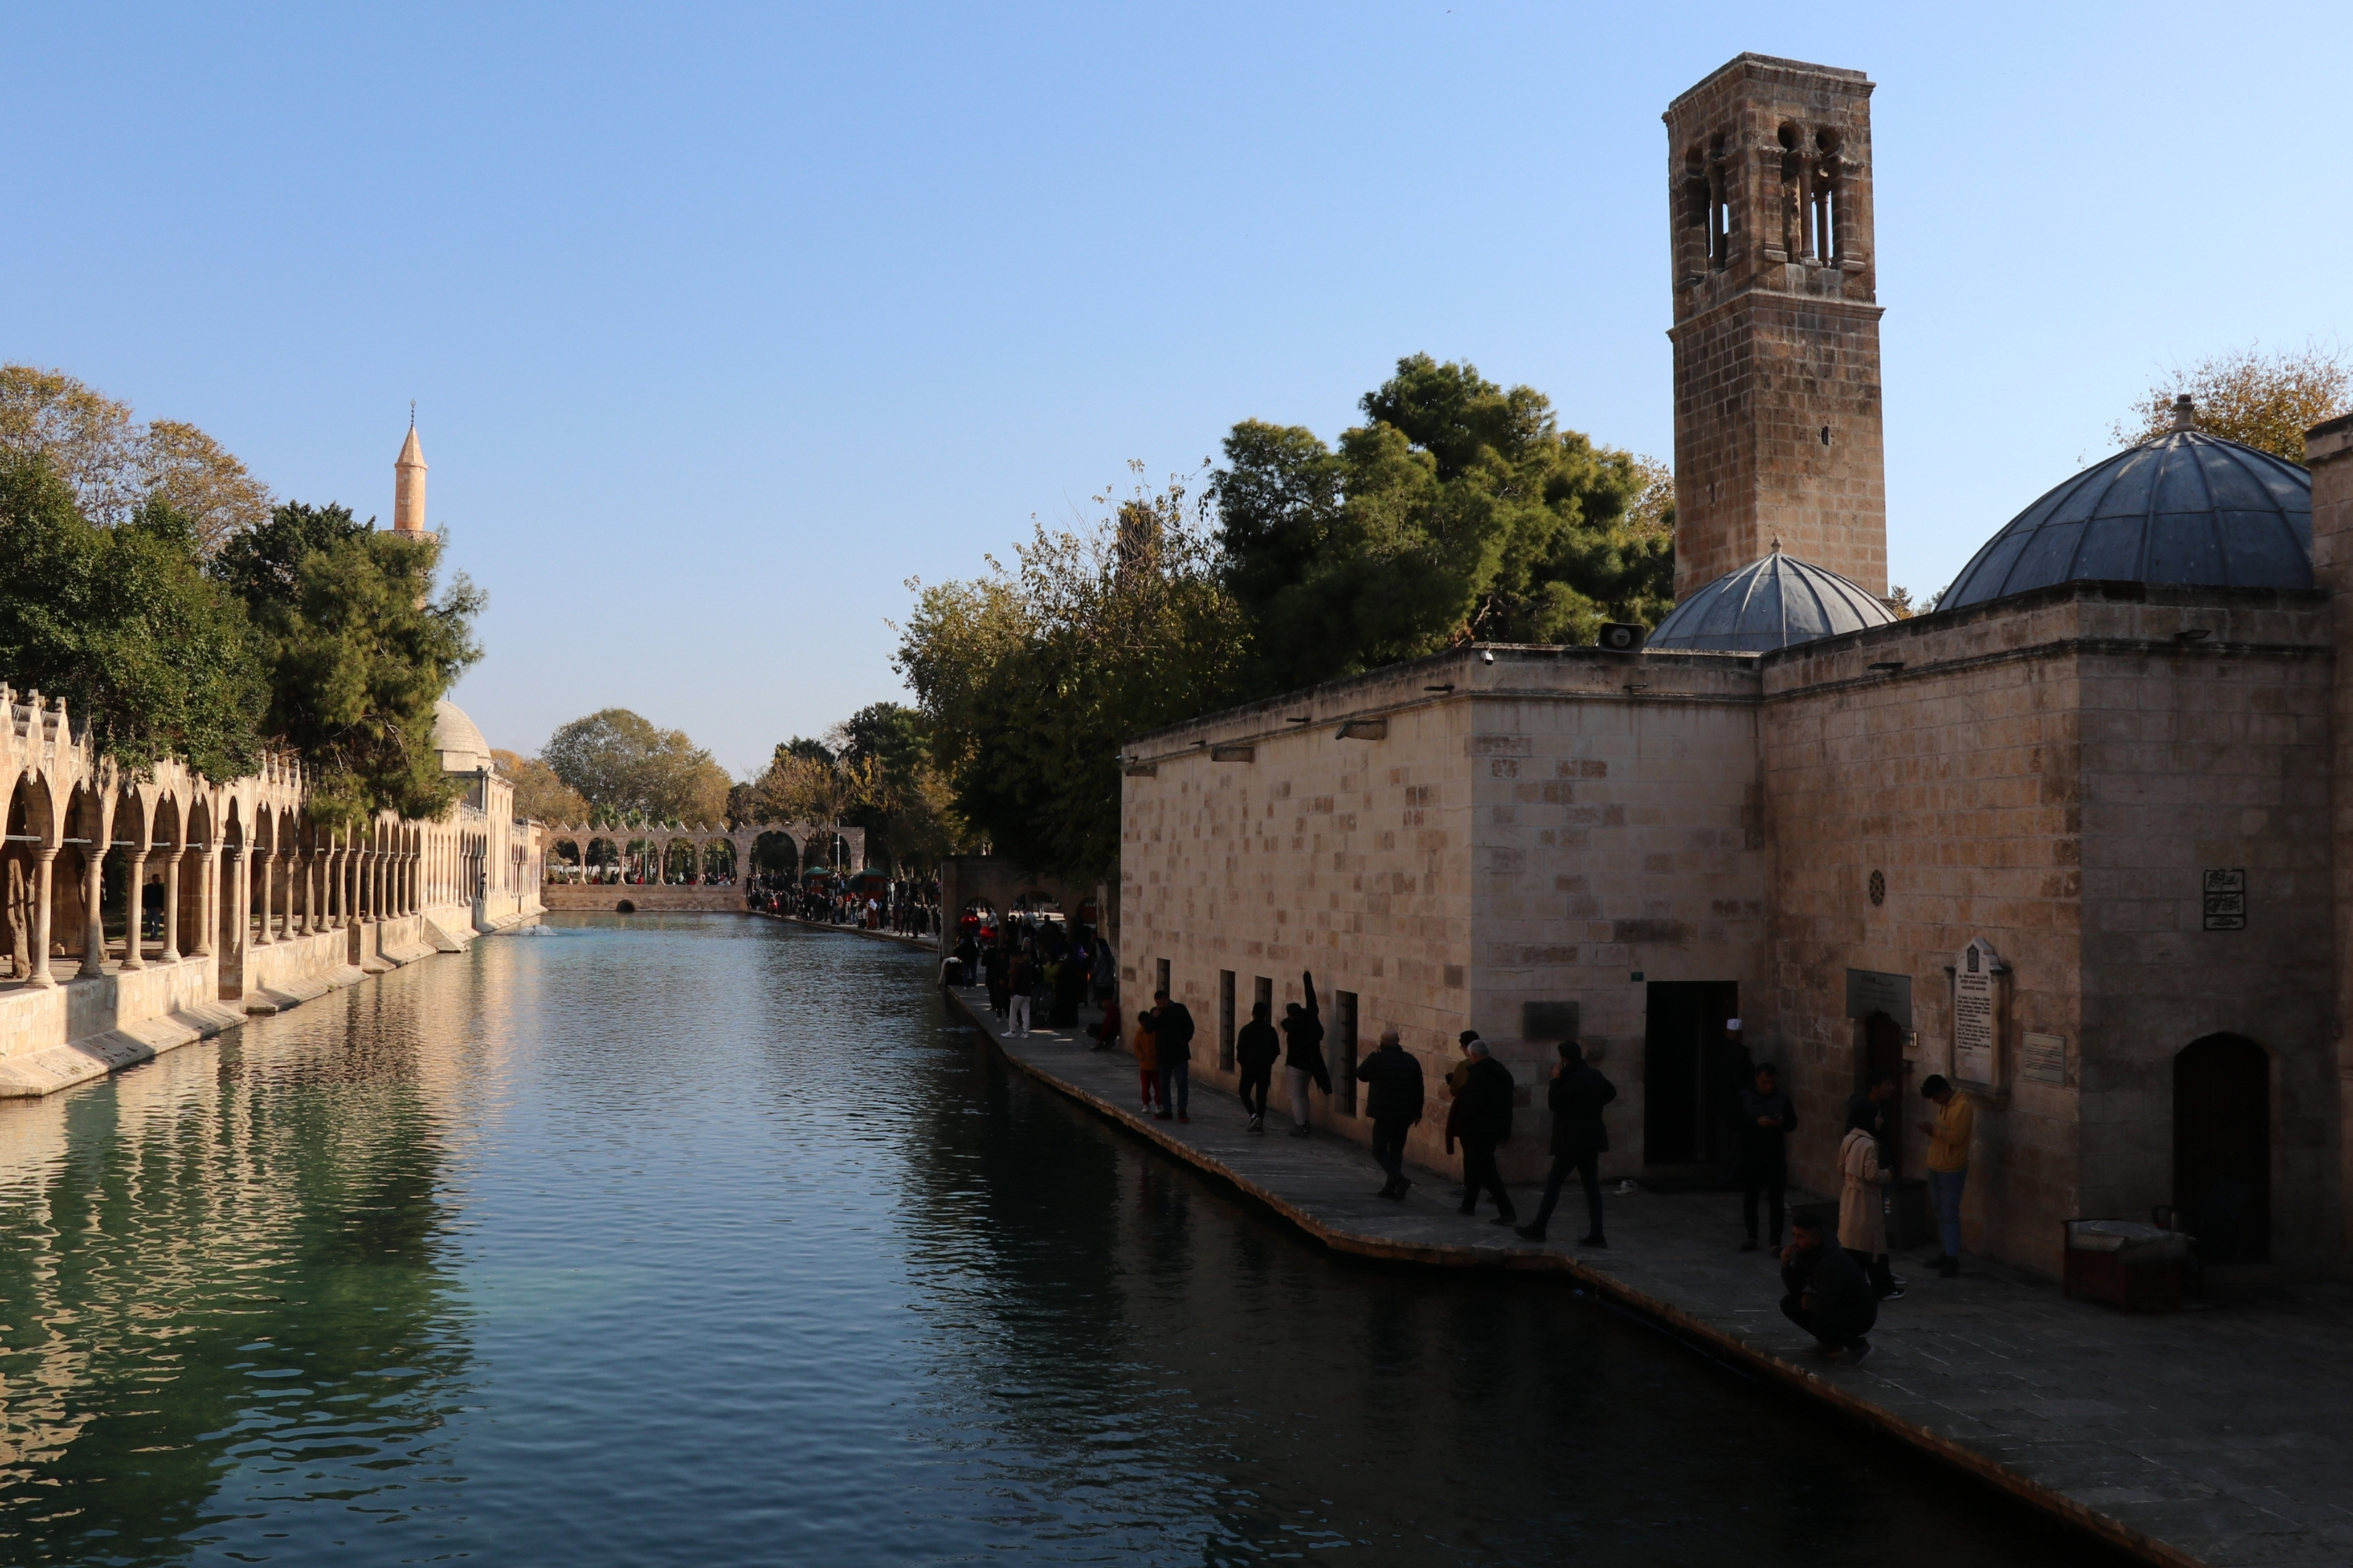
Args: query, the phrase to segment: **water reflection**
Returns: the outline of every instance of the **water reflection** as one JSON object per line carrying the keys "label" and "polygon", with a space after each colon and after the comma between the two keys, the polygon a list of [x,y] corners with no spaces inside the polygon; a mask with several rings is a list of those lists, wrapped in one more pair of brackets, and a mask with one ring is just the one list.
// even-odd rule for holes
{"label": "water reflection", "polygon": [[574,917],[557,937],[491,941],[45,1103],[0,1106],[0,1541],[8,1563],[393,1563],[431,1558],[576,1564],[1268,1562],[1329,1549],[1359,1564],[1469,1562],[2057,1563],[2049,1542],[1842,1428],[1826,1426],[1549,1281],[1438,1278],[1344,1265],[1008,1070],[944,1014],[922,956],[860,940],[722,917]]}
{"label": "water reflection", "polygon": [[469,1352],[452,1312],[438,1120],[417,1079],[413,1035],[369,1026],[363,1015],[381,1003],[364,989],[338,999],[350,1019],[350,1046],[334,1051],[185,1050],[134,1073],[50,1101],[0,1107],[6,1157],[0,1176],[0,1293],[8,1321],[0,1333],[1,1537],[10,1562],[173,1563],[221,1536],[224,1521],[332,1499],[342,1517],[313,1541],[322,1548],[375,1515],[405,1510],[418,1471],[449,1463],[436,1436],[463,1388]]}

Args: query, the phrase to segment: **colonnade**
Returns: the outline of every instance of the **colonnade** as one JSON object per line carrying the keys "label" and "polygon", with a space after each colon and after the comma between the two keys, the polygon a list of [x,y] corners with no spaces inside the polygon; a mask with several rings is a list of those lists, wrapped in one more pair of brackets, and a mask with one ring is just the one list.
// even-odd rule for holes
{"label": "colonnade", "polygon": [[547,826],[541,829],[547,850],[546,871],[548,880],[557,880],[564,868],[552,852],[566,841],[574,845],[579,880],[587,880],[590,847],[599,841],[612,845],[617,858],[624,858],[632,845],[649,845],[666,879],[671,846],[681,843],[691,845],[695,868],[690,882],[700,885],[710,879],[707,868],[710,847],[722,843],[733,847],[735,882],[740,886],[749,879],[756,842],[770,833],[793,839],[798,862],[806,867],[813,846],[842,841],[851,870],[864,865],[866,829],[832,824],[796,823],[760,823],[730,829],[714,827]]}
{"label": "colonnade", "polygon": [[[536,842],[529,829],[500,836],[481,809],[461,805],[438,821],[406,820],[385,813],[351,827],[316,821],[300,764],[272,759],[254,774],[223,784],[166,760],[132,777],[72,731],[63,704],[0,686],[0,810],[5,810],[5,839],[0,845],[9,977],[38,988],[58,983],[55,960],[78,944],[79,975],[101,974],[110,961],[127,971],[243,952],[445,905],[472,905],[491,879],[512,889],[528,870]],[[122,931],[111,939],[105,930],[110,863],[121,868]],[[148,887],[160,889],[157,935],[144,936]],[[494,840],[504,852],[495,879],[491,862]]]}

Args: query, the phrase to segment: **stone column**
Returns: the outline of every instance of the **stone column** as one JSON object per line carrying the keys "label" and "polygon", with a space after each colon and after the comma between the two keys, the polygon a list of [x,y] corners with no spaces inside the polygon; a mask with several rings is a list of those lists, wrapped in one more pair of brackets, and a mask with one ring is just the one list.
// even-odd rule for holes
{"label": "stone column", "polygon": [[85,826],[90,839],[84,848],[84,930],[82,977],[92,978],[101,975],[105,952],[101,905],[102,872],[111,830],[105,813],[93,795],[87,809],[100,820]]}
{"label": "stone column", "polygon": [[181,864],[185,852],[185,821],[176,828],[174,840],[168,849],[164,870],[164,883],[163,937],[161,963],[174,963],[180,956],[178,939],[180,876]]}
{"label": "stone column", "polygon": [[230,883],[230,924],[236,952],[241,959],[251,949],[251,869],[253,858],[250,842],[241,844],[231,858],[233,868]]}
{"label": "stone column", "polygon": [[2330,594],[2335,658],[2333,703],[2333,865],[2335,905],[2336,1020],[2340,1113],[2344,1124],[2340,1140],[2340,1272],[2353,1260],[2353,416],[2344,416],[2315,426],[2306,433],[2306,463],[2312,476],[2312,538],[2315,583]]}
{"label": "stone column", "polygon": [[137,829],[127,868],[127,904],[125,952],[121,967],[126,971],[141,970],[145,966],[142,935],[144,876],[152,828],[144,810],[136,814]]}
{"label": "stone column", "polygon": [[253,856],[259,875],[259,896],[258,932],[253,944],[258,947],[270,945],[274,940],[272,933],[273,877],[278,850],[274,838],[271,846],[266,849],[257,847]]}
{"label": "stone column", "polygon": [[34,889],[36,903],[31,941],[33,947],[33,964],[26,984],[37,988],[54,987],[57,983],[50,970],[50,947],[52,921],[53,862],[58,847],[52,843],[36,847]]}
{"label": "stone column", "polygon": [[200,958],[211,956],[215,953],[216,933],[220,917],[218,906],[222,849],[217,830],[211,830],[202,861],[200,894],[200,925],[193,952]]}

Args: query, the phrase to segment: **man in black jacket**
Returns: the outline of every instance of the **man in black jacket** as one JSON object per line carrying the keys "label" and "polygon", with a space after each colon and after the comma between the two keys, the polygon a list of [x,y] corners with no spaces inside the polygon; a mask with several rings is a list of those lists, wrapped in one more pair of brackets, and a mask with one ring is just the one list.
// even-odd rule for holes
{"label": "man in black jacket", "polygon": [[1308,1087],[1312,1081],[1329,1096],[1332,1087],[1320,1046],[1324,1037],[1312,972],[1303,972],[1303,984],[1305,1005],[1289,1004],[1282,1027],[1287,1042],[1286,1079],[1294,1122],[1291,1136],[1310,1137]]}
{"label": "man in black jacket", "polygon": [[1280,1053],[1280,1039],[1270,1019],[1271,1005],[1263,1002],[1253,1005],[1250,1021],[1242,1027],[1236,1039],[1235,1058],[1240,1072],[1240,1094],[1249,1116],[1248,1131],[1262,1134],[1272,1068]]}
{"label": "man in black jacket", "polygon": [[1605,1247],[1600,1190],[1598,1176],[1598,1157],[1609,1147],[1601,1110],[1617,1097],[1614,1085],[1584,1059],[1579,1041],[1567,1039],[1558,1046],[1558,1058],[1546,1095],[1552,1120],[1550,1149],[1553,1158],[1541,1205],[1533,1222],[1517,1232],[1525,1237],[1541,1242],[1570,1169],[1579,1173],[1588,1211],[1588,1231],[1578,1245],[1590,1247]]}
{"label": "man in black jacket", "polygon": [[1792,1216],[1790,1246],[1782,1252],[1782,1278],[1787,1290],[1780,1306],[1786,1316],[1815,1337],[1814,1352],[1825,1355],[1843,1354],[1849,1365],[1861,1363],[1872,1352],[1866,1335],[1875,1323],[1879,1300],[1862,1267],[1835,1239],[1836,1210],[1826,1205],[1804,1208]]}
{"label": "man in black jacket", "polygon": [[1467,1215],[1475,1213],[1482,1190],[1493,1194],[1499,1211],[1493,1224],[1515,1224],[1517,1214],[1495,1164],[1494,1149],[1510,1137],[1514,1082],[1507,1068],[1493,1058],[1485,1040],[1474,1037],[1464,1043],[1472,1059],[1456,1099],[1455,1129],[1463,1147],[1463,1192],[1459,1212]]}
{"label": "man in black jacket", "polygon": [[1007,1020],[1011,992],[1009,981],[1011,956],[1001,937],[987,945],[983,960],[989,1006],[1001,1024]]}
{"label": "man in black jacket", "polygon": [[1155,1030],[1156,1074],[1161,1105],[1156,1119],[1174,1120],[1188,1123],[1190,1042],[1195,1033],[1195,1023],[1184,1004],[1171,1001],[1166,991],[1155,991]]}
{"label": "man in black jacket", "polygon": [[1758,1199],[1761,1192],[1768,1199],[1771,1247],[1779,1249],[1783,1227],[1788,1135],[1797,1123],[1792,1100],[1778,1085],[1777,1068],[1767,1062],[1755,1068],[1751,1087],[1739,1089],[1740,1153],[1738,1173],[1744,1196],[1743,1215],[1746,1235],[1741,1251],[1757,1250]]}
{"label": "man in black jacket", "polygon": [[1402,1050],[1398,1032],[1391,1027],[1382,1032],[1377,1048],[1358,1064],[1356,1081],[1366,1089],[1366,1111],[1372,1124],[1372,1152],[1388,1177],[1377,1195],[1401,1202],[1412,1184],[1402,1173],[1403,1154],[1409,1128],[1421,1119],[1424,1102],[1423,1072],[1419,1059]]}

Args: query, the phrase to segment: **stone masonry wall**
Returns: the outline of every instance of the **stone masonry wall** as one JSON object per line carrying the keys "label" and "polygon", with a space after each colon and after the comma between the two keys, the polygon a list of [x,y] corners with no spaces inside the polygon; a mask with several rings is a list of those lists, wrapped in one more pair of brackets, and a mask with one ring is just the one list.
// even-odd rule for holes
{"label": "stone masonry wall", "polygon": [[[1788,650],[1765,660],[1767,810],[1775,844],[1777,1029],[1800,1099],[1796,1171],[1817,1189],[1830,1181],[1841,1103],[1862,1079],[1859,1026],[1844,1016],[1846,968],[1910,974],[1918,1046],[1904,1103],[1908,1174],[1919,1171],[1917,1081],[1951,1067],[1950,965],[1972,937],[1987,938],[2008,964],[2001,1088],[1981,1092],[1964,1245],[2055,1274],[2063,1220],[2089,1213],[2140,1217],[2170,1197],[2170,1059],[2197,1036],[2227,1027],[2272,1046],[2285,1090],[2312,1076],[2311,917],[2277,903],[2262,939],[2203,964],[2184,950],[2183,912],[2204,856],[2262,869],[2285,900],[2308,879],[2324,664],[2315,661],[2312,597],[2081,585]],[[2315,1123],[2287,1100],[2277,1121],[2275,1206],[2312,1209]],[[2019,1076],[2019,1051],[2028,1031],[2067,1040],[2066,1083],[2033,1083]],[[2212,636],[2187,646],[2172,634],[2201,626]],[[1884,877],[1884,903],[1869,902],[1872,872]]]}
{"label": "stone masonry wall", "polygon": [[[1458,1060],[1457,1032],[1477,1026],[1518,1079],[1524,1107],[1504,1165],[1513,1179],[1531,1179],[1546,1163],[1542,1091],[1553,1040],[1522,1037],[1526,1002],[1575,1001],[1622,1097],[1610,1112],[1613,1172],[1641,1163],[1643,988],[1628,975],[1647,963],[1654,979],[1740,980],[1760,972],[1764,861],[1755,814],[1754,658],[1497,647],[1444,655],[1158,732],[1130,746],[1155,772],[1126,779],[1123,853],[1123,994],[1147,998],[1159,959],[1202,1028],[1193,1072],[1208,1087],[1235,1081],[1218,1063],[1219,972],[1236,974],[1236,1026],[1246,1021],[1256,978],[1271,980],[1277,1016],[1312,967],[1328,1026],[1336,1023],[1335,991],[1356,994],[1360,1052],[1393,1026],[1424,1065],[1432,1110],[1409,1146],[1414,1159],[1444,1170],[1442,1074]],[[1340,740],[1335,731],[1348,717],[1382,717],[1384,739]],[[1369,1129],[1316,1099],[1318,1123],[1364,1139]],[[1250,760],[1214,761],[1211,748],[1248,744]]]}

